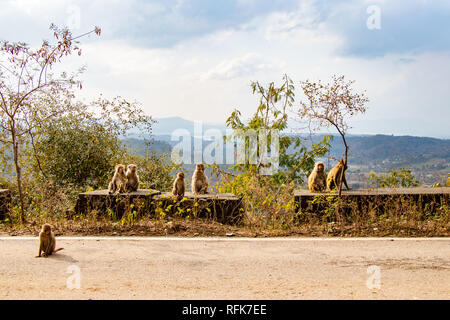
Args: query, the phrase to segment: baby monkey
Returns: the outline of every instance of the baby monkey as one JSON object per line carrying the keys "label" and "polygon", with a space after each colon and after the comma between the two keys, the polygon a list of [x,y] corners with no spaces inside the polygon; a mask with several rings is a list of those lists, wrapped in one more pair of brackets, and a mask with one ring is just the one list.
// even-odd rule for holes
{"label": "baby monkey", "polygon": [[39,235],[39,239],[40,243],[39,246],[39,253],[37,257],[41,257],[41,253],[42,251],[42,256],[47,257],[63,249],[64,248],[61,248],[55,249],[56,243],[55,237],[51,227],[49,224],[44,224]]}
{"label": "baby monkey", "polygon": [[178,172],[177,177],[173,183],[172,194],[179,200],[183,198],[185,193],[185,186],[184,177],[185,177],[183,172]]}

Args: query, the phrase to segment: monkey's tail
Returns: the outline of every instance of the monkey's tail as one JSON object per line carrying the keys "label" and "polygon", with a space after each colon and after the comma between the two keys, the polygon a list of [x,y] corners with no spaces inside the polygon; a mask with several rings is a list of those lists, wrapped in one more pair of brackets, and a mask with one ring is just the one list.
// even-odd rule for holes
{"label": "monkey's tail", "polygon": [[65,248],[59,248],[57,249],[56,249],[52,252],[55,253],[64,249]]}

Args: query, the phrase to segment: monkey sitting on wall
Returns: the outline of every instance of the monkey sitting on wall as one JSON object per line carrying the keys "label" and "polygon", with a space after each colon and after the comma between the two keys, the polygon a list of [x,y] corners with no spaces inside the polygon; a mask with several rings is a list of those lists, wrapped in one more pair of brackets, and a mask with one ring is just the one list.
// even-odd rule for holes
{"label": "monkey sitting on wall", "polygon": [[194,172],[192,178],[191,189],[194,194],[204,194],[208,193],[208,180],[204,172],[205,168],[204,164],[202,163],[198,163]]}
{"label": "monkey sitting on wall", "polygon": [[308,187],[311,192],[322,192],[326,190],[326,179],[325,168],[324,163],[322,161],[315,163],[315,166],[308,179]]}
{"label": "monkey sitting on wall", "polygon": [[115,172],[113,177],[108,187],[108,192],[111,194],[116,194],[126,192],[126,183],[125,166],[121,164],[117,164],[115,168]]}
{"label": "monkey sitting on wall", "polygon": [[61,250],[63,250],[63,248],[61,248],[55,249],[56,243],[55,237],[50,225],[48,224],[44,224],[39,235],[39,253],[37,257],[41,257],[41,253],[42,251],[42,256],[47,257],[52,254]]}
{"label": "monkey sitting on wall", "polygon": [[137,172],[137,166],[134,164],[130,164],[127,166],[126,177],[127,180],[126,185],[126,191],[129,192],[137,191],[139,187],[139,178],[136,172]]}
{"label": "monkey sitting on wall", "polygon": [[173,183],[172,194],[177,197],[178,200],[182,199],[184,197],[185,191],[185,186],[184,177],[185,177],[183,172],[178,172],[177,177]]}
{"label": "monkey sitting on wall", "polygon": [[350,189],[347,184],[345,173],[348,167],[347,166],[344,162],[343,160],[339,160],[338,164],[334,167],[332,168],[327,177],[327,186],[330,190],[337,189],[341,186],[340,181],[341,183],[341,179],[348,191]]}

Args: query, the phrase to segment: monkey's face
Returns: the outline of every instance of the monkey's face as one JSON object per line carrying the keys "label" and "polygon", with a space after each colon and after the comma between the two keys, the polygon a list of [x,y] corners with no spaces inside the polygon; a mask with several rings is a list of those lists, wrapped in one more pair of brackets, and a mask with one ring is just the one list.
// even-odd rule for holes
{"label": "monkey's face", "polygon": [[137,168],[137,166],[133,164],[129,164],[131,165],[128,165],[128,169],[133,173],[135,173]]}
{"label": "monkey's face", "polygon": [[123,166],[119,166],[117,169],[117,172],[121,174],[125,173],[124,172],[124,167]]}
{"label": "monkey's face", "polygon": [[50,234],[51,230],[51,226],[47,224],[45,224],[42,229],[45,234]]}
{"label": "monkey's face", "polygon": [[178,174],[178,178],[183,179],[185,178],[183,177],[185,177],[183,172],[179,172]]}
{"label": "monkey's face", "polygon": [[196,170],[203,172],[204,170],[204,165],[201,163],[196,165]]}
{"label": "monkey's face", "polygon": [[323,172],[324,170],[324,165],[322,164],[318,164],[317,167],[317,172]]}

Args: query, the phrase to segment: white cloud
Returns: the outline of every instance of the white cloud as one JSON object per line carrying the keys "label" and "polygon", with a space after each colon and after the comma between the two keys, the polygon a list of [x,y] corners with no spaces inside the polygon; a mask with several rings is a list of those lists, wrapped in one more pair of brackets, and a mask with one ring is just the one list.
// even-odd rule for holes
{"label": "white cloud", "polygon": [[258,71],[267,70],[273,69],[273,65],[265,60],[261,55],[254,53],[248,53],[244,55],[236,58],[222,61],[218,64],[209,70],[204,75],[204,79],[214,79],[227,80],[239,77],[246,75],[252,75]]}
{"label": "white cloud", "polygon": [[268,39],[282,35],[289,36],[294,31],[300,29],[310,29],[318,26],[320,15],[314,0],[306,0],[300,2],[297,10],[293,11],[282,11],[273,13],[267,18],[266,37]]}
{"label": "white cloud", "polygon": [[[127,99],[140,101],[148,113],[156,117],[175,116],[212,122],[223,122],[234,108],[240,108],[245,119],[254,111],[259,99],[251,93],[250,82],[256,80],[264,84],[273,81],[279,83],[285,72],[296,82],[306,79],[328,81],[332,74],[344,74],[347,78],[356,80],[358,90],[366,89],[370,100],[369,109],[352,133],[364,133],[367,128],[363,123],[385,118],[427,119],[435,125],[424,125],[420,132],[424,135],[438,135],[449,130],[444,126],[450,116],[448,82],[450,71],[450,51],[441,49],[435,52],[428,48],[424,53],[386,53],[372,58],[336,54],[350,38],[345,32],[334,32],[348,19],[354,22],[361,17],[361,27],[365,26],[366,11],[350,10],[355,2],[328,2],[326,10],[332,11],[331,16],[323,13],[324,1],[302,1],[297,9],[275,6],[261,10],[259,14],[230,17],[231,11],[221,12],[219,3],[202,2],[211,6],[207,12],[199,13],[203,19],[196,21],[192,15],[201,9],[197,2],[186,1],[178,10],[184,16],[173,15],[175,2],[156,1],[146,5],[139,1],[81,1],[77,2],[81,10],[81,28],[76,33],[87,31],[94,25],[102,26],[102,36],[82,39],[83,56],[67,59],[63,66],[71,70],[84,63],[89,67],[83,76],[84,82],[81,96],[92,98],[102,93],[108,96],[121,95]],[[51,6],[48,1],[36,3],[30,0],[22,0],[15,5],[11,3],[3,6],[0,12],[0,38],[30,42],[44,38],[51,39],[51,33],[48,28],[50,22],[63,23],[67,20],[67,6],[75,2],[67,1]],[[380,132],[404,133],[415,134],[419,128],[405,128],[400,131],[390,122],[376,122]],[[258,0],[237,0],[240,11],[262,6]],[[447,41],[434,32],[429,34],[437,40]],[[383,19],[388,17],[388,7],[383,8]],[[172,44],[158,47],[152,41]],[[222,21],[209,28],[216,18]],[[137,41],[145,38],[153,44]],[[388,27],[387,21],[383,20],[383,27]],[[190,20],[191,24],[186,25],[184,19]],[[415,37],[411,30],[410,37]]]}

